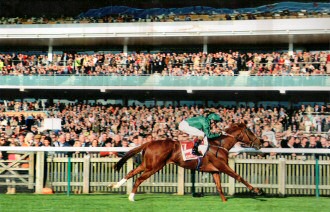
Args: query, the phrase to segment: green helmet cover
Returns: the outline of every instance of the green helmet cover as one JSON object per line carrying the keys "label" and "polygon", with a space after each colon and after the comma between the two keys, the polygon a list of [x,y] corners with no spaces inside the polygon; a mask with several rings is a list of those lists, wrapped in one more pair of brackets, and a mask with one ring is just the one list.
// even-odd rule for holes
{"label": "green helmet cover", "polygon": [[214,113],[210,113],[212,114],[209,114],[207,118],[210,120],[219,121],[221,121],[221,119],[219,115]]}

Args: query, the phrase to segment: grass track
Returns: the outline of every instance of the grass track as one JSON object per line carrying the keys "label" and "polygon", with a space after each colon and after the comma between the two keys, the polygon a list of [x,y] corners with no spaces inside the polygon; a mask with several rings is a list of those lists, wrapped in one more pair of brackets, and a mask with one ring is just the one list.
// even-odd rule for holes
{"label": "grass track", "polygon": [[51,211],[62,212],[66,211],[75,212],[94,212],[113,211],[117,212],[124,211],[145,211],[143,212],[153,211],[157,212],[162,211],[205,211],[209,212],[218,211],[236,211],[243,212],[251,211],[255,212],[259,211],[268,212],[272,211],[277,212],[289,212],[294,211],[305,212],[318,212],[329,211],[330,205],[330,197],[324,197],[319,198],[311,197],[296,197],[278,198],[256,197],[228,197],[228,203],[222,203],[218,196],[206,196],[202,198],[193,198],[189,195],[179,196],[168,194],[137,194],[135,197],[136,202],[129,202],[126,195],[113,194],[99,195],[74,195],[68,196],[59,194],[53,195],[42,195],[26,194],[8,195],[0,194],[0,212],[18,212],[22,211],[27,212]]}

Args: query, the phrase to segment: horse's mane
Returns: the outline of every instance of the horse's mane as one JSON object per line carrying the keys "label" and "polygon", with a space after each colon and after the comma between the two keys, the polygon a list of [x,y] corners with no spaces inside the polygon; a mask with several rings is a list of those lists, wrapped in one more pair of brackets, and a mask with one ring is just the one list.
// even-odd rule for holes
{"label": "horse's mane", "polygon": [[[237,130],[238,129],[246,127],[247,126],[243,123],[234,123],[232,124],[228,127],[228,128],[224,130],[226,133],[231,134]],[[223,136],[223,135],[218,136],[220,137],[215,137],[211,139],[208,140],[212,142],[213,141],[215,141],[219,139],[219,138]]]}
{"label": "horse's mane", "polygon": [[247,126],[243,123],[234,123],[232,124],[226,129],[225,128],[225,132],[230,134],[231,133],[235,131],[239,128],[243,128]]}

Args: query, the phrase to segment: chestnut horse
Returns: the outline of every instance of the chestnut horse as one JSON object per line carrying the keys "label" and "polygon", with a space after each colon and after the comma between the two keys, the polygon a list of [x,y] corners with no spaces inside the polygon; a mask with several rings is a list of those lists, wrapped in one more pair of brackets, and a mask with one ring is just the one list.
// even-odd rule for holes
{"label": "chestnut horse", "polygon": [[[128,180],[139,173],[143,172],[140,177],[138,177],[129,196],[129,201],[134,201],[134,196],[140,184],[161,169],[167,164],[174,163],[181,167],[194,170],[197,169],[198,164],[198,160],[194,160],[184,161],[182,156],[180,142],[175,140],[168,139],[166,140],[157,140],[143,144],[127,152],[124,157],[117,162],[115,166],[115,170],[120,170],[127,160],[142,151],[143,151],[143,159],[141,165],[131,171],[119,182],[112,185],[110,183],[109,187],[114,188],[118,188]],[[248,146],[259,150],[262,144],[260,139],[243,124],[233,124],[226,131],[226,133],[217,138],[209,139],[209,148],[199,165],[198,171],[212,173],[216,187],[223,202],[227,201],[224,195],[221,187],[220,174],[222,172],[232,177],[238,181],[243,183],[248,189],[257,194],[261,194],[261,190],[253,187],[232,169],[228,164],[228,155],[229,151],[237,142],[241,142]]]}

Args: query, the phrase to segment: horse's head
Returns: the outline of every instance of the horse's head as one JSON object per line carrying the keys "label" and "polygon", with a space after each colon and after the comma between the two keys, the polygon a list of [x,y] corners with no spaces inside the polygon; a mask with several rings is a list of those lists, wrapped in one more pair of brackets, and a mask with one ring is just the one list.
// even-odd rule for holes
{"label": "horse's head", "polygon": [[240,142],[244,143],[247,147],[251,147],[257,149],[257,150],[261,148],[262,144],[262,140],[255,135],[245,124],[241,123],[242,124],[235,124],[237,127],[237,131],[239,131],[235,138],[236,138],[237,141]]}

